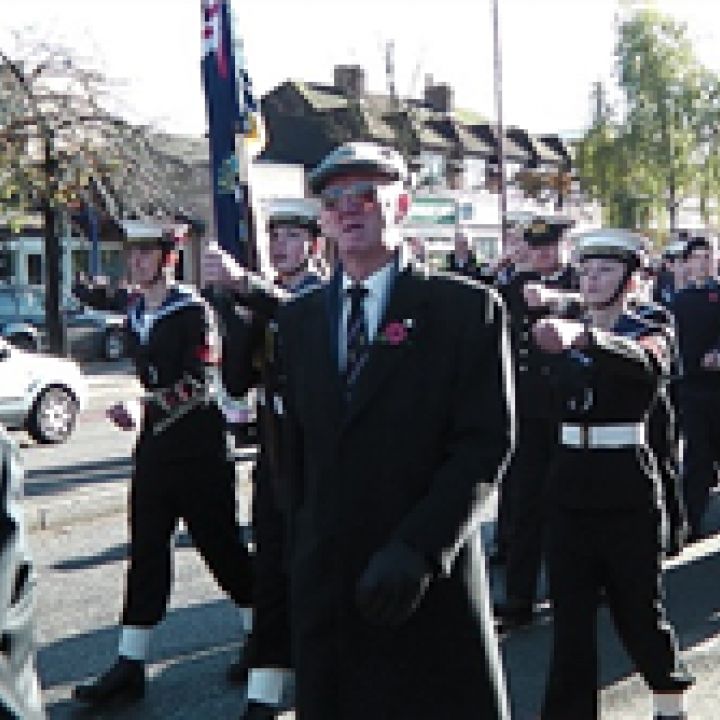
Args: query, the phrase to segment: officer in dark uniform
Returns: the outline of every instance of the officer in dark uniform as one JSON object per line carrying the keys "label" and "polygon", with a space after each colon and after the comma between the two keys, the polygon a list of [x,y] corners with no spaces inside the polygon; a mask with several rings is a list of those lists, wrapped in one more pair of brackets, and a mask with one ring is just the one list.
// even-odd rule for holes
{"label": "officer in dark uniform", "polygon": [[[308,292],[323,282],[311,264],[321,232],[319,221],[320,206],[316,200],[284,198],[271,201],[266,208],[266,226],[268,231],[270,264],[275,274],[275,288],[259,282],[237,266],[224,271],[222,265],[233,262],[215,250],[206,251],[204,265],[206,281],[235,291],[234,301],[249,313],[253,337],[254,375],[251,384],[257,387],[258,398],[259,452],[253,475],[252,521],[255,546],[255,580],[253,633],[241,657],[229,670],[229,679],[236,683],[247,683],[248,705],[242,717],[246,720],[263,720],[274,717],[292,704],[294,687],[286,601],[285,540],[283,531],[282,506],[278,483],[282,416],[281,381],[278,359],[276,312],[282,300]],[[227,365],[228,374],[240,373],[241,363]]]}
{"label": "officer in dark uniform", "polygon": [[[492,285],[500,292],[508,304],[520,302],[514,280],[516,274],[529,272],[529,249],[524,237],[524,231],[536,216],[530,213],[518,213],[506,216],[505,242],[500,259],[495,269]],[[499,486],[498,497],[498,509],[494,545],[488,556],[491,563],[502,564],[506,561],[508,541],[511,527],[511,480],[507,474]],[[513,349],[512,357],[517,360],[517,352]],[[516,339],[511,335],[511,348]]]}
{"label": "officer in dark uniform", "polygon": [[642,259],[641,243],[625,231],[603,230],[578,238],[577,249],[581,274],[581,291],[588,310],[583,322],[545,318],[532,328],[538,348],[549,355],[556,392],[560,447],[549,489],[551,511],[548,526],[548,561],[551,597],[554,607],[554,647],[542,716],[543,720],[593,720],[598,717],[596,616],[599,599],[603,592],[620,637],[653,694],[655,718],[684,719],[683,693],[694,681],[680,662],[674,634],[666,618],[661,586],[662,532],[665,511],[658,459],[649,442],[647,421],[670,366],[664,330],[628,310],[627,294]]}
{"label": "officer in dark uniform", "polygon": [[677,282],[677,272],[676,265],[682,262],[682,254],[684,247],[684,241],[680,240],[673,240],[667,244],[662,253],[662,265],[654,283],[653,294],[653,301],[666,307],[670,307],[674,296],[675,292],[681,289]]}
{"label": "officer in dark uniform", "polygon": [[536,218],[523,229],[523,238],[528,248],[528,269],[517,270],[508,283],[499,287],[510,311],[511,343],[515,368],[518,429],[517,449],[503,482],[507,486],[501,493],[500,517],[506,550],[505,580],[506,602],[496,605],[496,614],[504,630],[531,623],[541,562],[545,486],[551,462],[557,447],[556,429],[546,414],[551,397],[548,381],[549,370],[546,357],[538,353],[531,336],[531,327],[539,319],[551,313],[564,294],[577,286],[577,278],[571,266],[561,264],[561,240],[570,223],[561,218]]}
{"label": "officer in dark uniform", "polygon": [[681,373],[678,390],[682,428],[685,439],[683,482],[691,536],[696,539],[701,532],[701,523],[707,507],[711,490],[717,481],[715,465],[720,459],[720,285],[713,275],[714,267],[712,242],[706,237],[694,237],[687,242],[683,254],[688,281],[687,286],[675,294],[672,305],[672,311],[675,317],[679,343]]}
{"label": "officer in dark uniform", "polygon": [[145,393],[141,407],[132,408],[130,403],[119,403],[108,410],[108,417],[121,429],[141,428],[135,451],[130,496],[130,557],[117,663],[96,681],[75,687],[74,698],[99,708],[111,702],[137,700],[145,694],[145,665],[152,628],[163,618],[171,587],[172,538],[181,517],[192,539],[219,584],[241,609],[249,608],[252,598],[251,563],[247,548],[241,542],[236,517],[234,462],[229,457],[224,418],[217,402],[220,359],[218,329],[213,311],[193,290],[174,284],[173,271],[178,255],[174,233],[163,233],[161,238],[138,238],[130,244],[129,261],[132,280],[139,286],[142,295],[128,310],[128,346]]}

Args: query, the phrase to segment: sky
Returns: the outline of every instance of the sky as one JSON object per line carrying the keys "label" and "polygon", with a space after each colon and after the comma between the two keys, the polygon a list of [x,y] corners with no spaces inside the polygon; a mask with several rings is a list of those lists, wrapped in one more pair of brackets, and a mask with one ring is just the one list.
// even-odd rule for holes
{"label": "sky", "polygon": [[[358,63],[365,67],[370,91],[386,91],[385,46],[390,39],[395,43],[396,88],[401,95],[422,95],[426,75],[454,86],[456,105],[494,118],[492,23],[491,0],[232,0],[236,34],[243,39],[248,69],[258,96],[289,78],[331,83],[335,64]],[[130,119],[182,134],[202,134],[206,128],[205,105],[200,76],[201,27],[200,0],[0,0],[0,50],[13,55],[12,30],[31,28],[41,39],[66,44],[118,83],[113,87],[114,107]],[[591,84],[597,80],[612,82],[614,29],[618,0],[499,0],[503,72],[504,120],[534,132],[576,132],[589,122]],[[715,0],[657,0],[656,6],[686,23],[700,60],[720,73],[720,3]]]}

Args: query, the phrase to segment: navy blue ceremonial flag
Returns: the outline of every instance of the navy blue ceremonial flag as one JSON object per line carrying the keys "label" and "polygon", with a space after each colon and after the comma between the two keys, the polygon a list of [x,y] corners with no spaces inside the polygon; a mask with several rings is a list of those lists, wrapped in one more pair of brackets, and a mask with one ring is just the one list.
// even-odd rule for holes
{"label": "navy blue ceremonial flag", "polygon": [[247,135],[251,130],[256,107],[242,53],[235,53],[238,47],[233,38],[230,0],[201,0],[203,17],[203,52],[202,65],[209,126],[210,162],[216,237],[220,246],[243,265],[252,265],[254,256],[252,216],[247,179],[246,160],[238,155],[236,149],[236,134]]}

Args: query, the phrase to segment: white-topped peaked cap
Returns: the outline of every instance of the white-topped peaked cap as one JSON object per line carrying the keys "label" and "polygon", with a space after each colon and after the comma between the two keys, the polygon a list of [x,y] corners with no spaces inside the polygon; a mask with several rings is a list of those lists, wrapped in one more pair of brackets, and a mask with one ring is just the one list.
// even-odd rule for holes
{"label": "white-topped peaked cap", "polygon": [[532,224],[533,220],[536,218],[536,214],[531,211],[508,211],[505,216],[506,226],[509,228],[515,228],[523,230]]}
{"label": "white-topped peaked cap", "polygon": [[146,243],[157,244],[170,248],[180,245],[187,239],[187,225],[181,224],[157,224],[145,223],[141,221],[123,221],[122,227],[126,242],[131,245]]}
{"label": "white-topped peaked cap", "polygon": [[312,192],[316,194],[320,192],[329,180],[340,175],[351,173],[379,174],[387,177],[391,181],[406,181],[408,176],[407,166],[403,158],[396,150],[370,142],[349,142],[340,146],[327,155],[309,175],[309,182]]}
{"label": "white-topped peaked cap", "polygon": [[639,267],[645,265],[648,259],[649,249],[649,241],[645,236],[628,230],[607,228],[591,231],[578,236],[575,243],[574,254],[577,263],[589,258],[596,257],[614,258],[625,262],[629,262]]}
{"label": "white-topped peaked cap", "polygon": [[267,227],[282,225],[300,227],[308,229],[315,233],[319,233],[320,204],[317,200],[309,198],[277,198],[269,201],[264,207]]}

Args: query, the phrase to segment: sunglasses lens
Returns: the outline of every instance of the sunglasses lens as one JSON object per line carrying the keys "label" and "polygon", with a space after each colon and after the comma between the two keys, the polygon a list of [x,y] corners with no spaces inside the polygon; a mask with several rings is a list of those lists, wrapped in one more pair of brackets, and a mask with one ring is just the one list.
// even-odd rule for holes
{"label": "sunglasses lens", "polygon": [[344,198],[350,202],[360,204],[363,210],[369,209],[373,207],[377,201],[377,196],[375,184],[365,182],[361,182],[342,188],[332,188],[322,193],[321,198],[322,204],[325,210],[330,211],[334,211],[338,210],[341,200]]}

